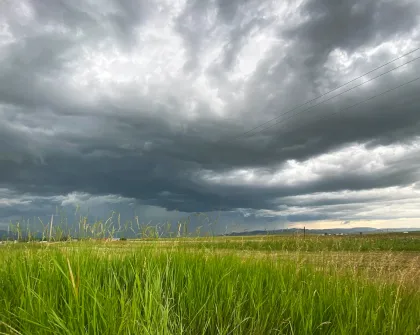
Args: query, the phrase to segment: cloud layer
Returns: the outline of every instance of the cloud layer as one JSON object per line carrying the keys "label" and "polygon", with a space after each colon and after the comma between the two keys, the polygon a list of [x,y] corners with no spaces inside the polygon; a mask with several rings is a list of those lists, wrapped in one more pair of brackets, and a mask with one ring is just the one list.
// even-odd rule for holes
{"label": "cloud layer", "polygon": [[[176,219],[175,209],[186,215],[196,212],[220,213],[223,225],[240,221],[242,228],[281,227],[290,222],[317,220],[391,220],[399,218],[419,219],[420,124],[419,97],[420,49],[331,93],[326,93],[420,46],[420,5],[418,1],[343,1],[321,0],[275,2],[269,1],[145,1],[16,1],[6,0],[0,4],[0,193],[1,223],[25,215],[50,215],[55,206],[74,206],[75,199],[106,211],[121,203],[123,212],[130,213],[133,207],[142,208],[145,219],[163,220],[167,217]],[[250,133],[244,133],[273,118],[277,120]],[[325,96],[297,109],[293,108],[321,95]]]}

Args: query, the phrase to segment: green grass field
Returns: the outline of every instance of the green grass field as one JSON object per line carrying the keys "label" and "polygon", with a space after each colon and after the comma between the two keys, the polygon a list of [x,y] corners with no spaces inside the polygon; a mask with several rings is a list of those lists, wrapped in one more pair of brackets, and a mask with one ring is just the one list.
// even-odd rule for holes
{"label": "green grass field", "polygon": [[420,236],[416,234],[326,237],[318,236],[280,236],[160,239],[115,242],[93,241],[2,244],[0,248],[0,333],[7,334],[239,334],[420,334]]}

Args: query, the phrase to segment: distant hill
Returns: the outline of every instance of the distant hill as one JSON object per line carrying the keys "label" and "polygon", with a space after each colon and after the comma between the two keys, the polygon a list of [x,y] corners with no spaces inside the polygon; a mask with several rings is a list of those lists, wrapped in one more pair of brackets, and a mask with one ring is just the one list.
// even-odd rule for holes
{"label": "distant hill", "polygon": [[[383,229],[379,229],[368,227],[356,227],[354,228],[346,228],[324,229],[306,229],[306,234],[357,234],[364,233],[362,234],[375,233],[393,232],[416,231],[420,231],[420,228],[403,228]],[[223,234],[226,236],[243,236],[266,235],[288,235],[296,233],[303,233],[303,229],[297,228],[288,228],[290,229],[268,230],[258,230],[242,232],[234,232],[227,234]]]}

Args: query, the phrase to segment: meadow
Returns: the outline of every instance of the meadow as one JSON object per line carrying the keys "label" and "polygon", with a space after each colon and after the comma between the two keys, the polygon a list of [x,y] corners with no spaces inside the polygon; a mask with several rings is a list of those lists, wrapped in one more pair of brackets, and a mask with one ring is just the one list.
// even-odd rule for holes
{"label": "meadow", "polygon": [[0,334],[250,334],[420,334],[420,234],[410,233],[355,236],[273,236],[148,238],[123,241],[112,241],[89,239],[75,241],[43,243],[3,243],[0,247]]}

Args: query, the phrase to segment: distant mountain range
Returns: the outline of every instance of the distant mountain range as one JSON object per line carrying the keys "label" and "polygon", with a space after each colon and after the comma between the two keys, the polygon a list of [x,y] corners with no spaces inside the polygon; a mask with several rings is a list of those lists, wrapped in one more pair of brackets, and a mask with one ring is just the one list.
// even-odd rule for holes
{"label": "distant mountain range", "polygon": [[[400,232],[409,232],[418,231],[420,234],[420,228],[401,228],[383,229],[379,229],[368,227],[357,227],[353,228],[346,228],[324,229],[306,229],[306,234],[313,235],[321,235],[330,234],[334,235],[339,234],[353,235],[362,233],[363,234]],[[299,228],[288,228],[290,229],[268,230],[258,230],[238,232],[233,232],[226,234],[221,234],[218,236],[244,236],[267,235],[282,235],[303,234],[303,229]],[[0,230],[0,240],[12,239],[17,239],[17,233],[9,232],[5,230]],[[41,238],[42,234],[38,233],[32,236],[37,239]]]}
{"label": "distant mountain range", "polygon": [[[416,231],[420,231],[420,228],[400,228],[384,229],[380,229],[369,227],[356,227],[354,228],[345,228],[323,229],[306,229],[306,234],[357,234],[364,233],[362,234],[375,233],[395,232]],[[288,235],[296,233],[303,233],[303,228],[288,228],[290,229],[268,230],[258,230],[239,232],[234,232],[227,234],[223,234],[226,236],[241,236],[264,235]]]}

